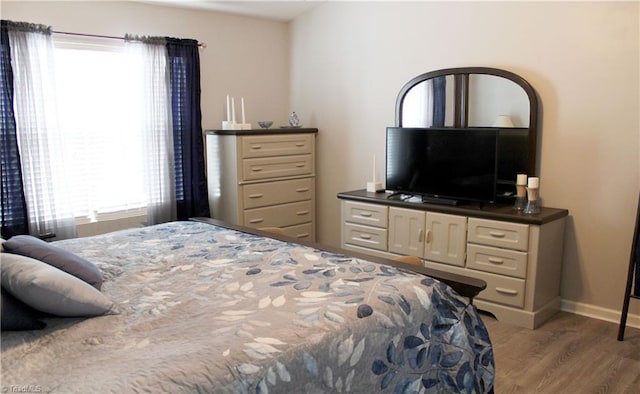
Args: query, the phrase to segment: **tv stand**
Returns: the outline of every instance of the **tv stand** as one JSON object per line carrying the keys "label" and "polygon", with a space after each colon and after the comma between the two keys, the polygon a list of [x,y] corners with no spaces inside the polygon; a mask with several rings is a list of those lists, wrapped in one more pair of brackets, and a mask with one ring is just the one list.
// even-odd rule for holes
{"label": "tv stand", "polygon": [[460,200],[437,197],[423,196],[422,198],[422,202],[425,203],[440,204],[442,205],[455,206],[459,205],[459,201]]}
{"label": "tv stand", "polygon": [[474,304],[477,308],[491,313],[499,320],[531,329],[535,329],[560,309],[560,287],[565,221],[568,210],[544,207],[539,214],[526,215],[512,209],[512,204],[468,204],[462,201],[455,206],[426,202],[408,202],[398,198],[388,198],[390,193],[370,193],[364,189],[337,194],[341,202],[342,220],[342,248],[388,258],[404,255],[412,255],[421,258],[425,267],[481,279],[487,283],[487,288],[474,297]]}
{"label": "tv stand", "polygon": [[401,192],[384,192],[388,194],[387,195],[386,199],[399,201],[407,203],[426,203],[447,205],[451,206],[455,206],[459,204],[459,200],[446,198],[426,196],[427,195],[420,194]]}

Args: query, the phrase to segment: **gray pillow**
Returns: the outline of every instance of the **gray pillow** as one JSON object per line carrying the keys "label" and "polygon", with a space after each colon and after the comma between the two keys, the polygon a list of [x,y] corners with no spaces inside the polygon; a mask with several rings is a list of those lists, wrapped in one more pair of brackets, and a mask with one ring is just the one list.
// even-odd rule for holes
{"label": "gray pillow", "polygon": [[13,253],[33,258],[42,261],[74,276],[90,284],[99,290],[103,282],[102,273],[97,266],[85,259],[68,251],[29,235],[19,235],[12,237],[4,242],[3,246],[5,252]]}
{"label": "gray pillow", "polygon": [[66,317],[79,317],[103,315],[112,309],[113,303],[99,291],[87,283],[63,271],[45,263],[28,257],[14,254],[2,253],[0,257],[1,280],[2,288],[19,300],[37,310],[59,316]]}
{"label": "gray pillow", "polygon": [[4,239],[0,238],[0,252],[4,251],[3,250],[3,245],[5,241]]}

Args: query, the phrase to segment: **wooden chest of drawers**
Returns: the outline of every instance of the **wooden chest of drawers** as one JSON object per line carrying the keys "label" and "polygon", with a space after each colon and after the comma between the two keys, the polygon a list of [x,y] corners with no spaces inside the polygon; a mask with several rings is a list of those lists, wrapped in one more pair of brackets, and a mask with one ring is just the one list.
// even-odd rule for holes
{"label": "wooden chest of drawers", "polygon": [[286,234],[315,242],[315,134],[318,129],[297,129],[293,131],[237,130],[217,130],[207,131],[207,162],[210,206],[213,217],[228,222],[256,228],[267,227],[278,227],[283,229]]}

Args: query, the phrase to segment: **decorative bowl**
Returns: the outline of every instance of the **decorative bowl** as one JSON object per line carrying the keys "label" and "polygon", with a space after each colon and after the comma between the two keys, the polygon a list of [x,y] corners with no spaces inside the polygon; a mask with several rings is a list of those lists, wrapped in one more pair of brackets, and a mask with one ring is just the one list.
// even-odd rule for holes
{"label": "decorative bowl", "polygon": [[259,124],[260,128],[267,129],[271,127],[273,123],[273,121],[258,121],[258,126]]}

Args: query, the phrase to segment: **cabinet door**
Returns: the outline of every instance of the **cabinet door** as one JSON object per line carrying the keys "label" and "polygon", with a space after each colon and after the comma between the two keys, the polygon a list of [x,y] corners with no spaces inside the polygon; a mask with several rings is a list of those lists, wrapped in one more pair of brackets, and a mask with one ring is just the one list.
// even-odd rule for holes
{"label": "cabinet door", "polygon": [[423,257],[424,243],[425,218],[426,212],[420,211],[391,207],[389,210],[389,240],[388,247],[390,252],[406,255],[410,255]]}
{"label": "cabinet door", "polygon": [[467,217],[429,212],[426,216],[426,226],[424,255],[424,259],[463,267],[465,263],[467,228]]}

